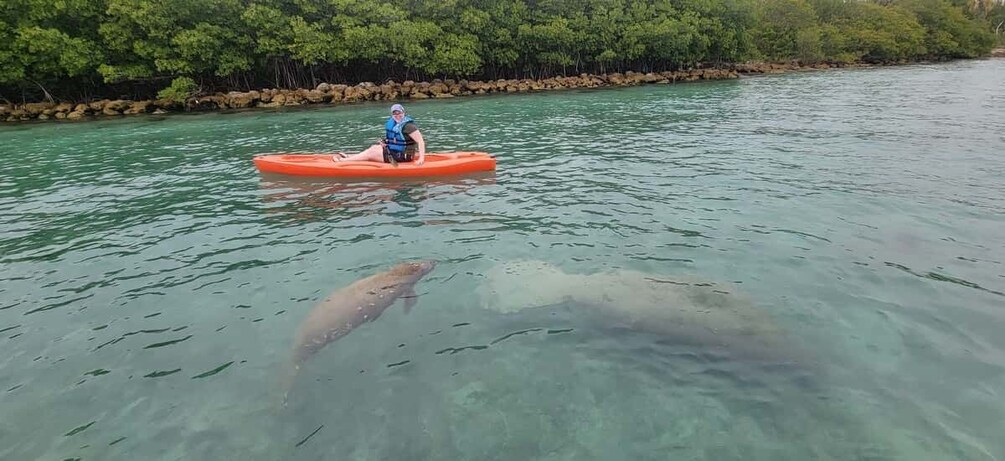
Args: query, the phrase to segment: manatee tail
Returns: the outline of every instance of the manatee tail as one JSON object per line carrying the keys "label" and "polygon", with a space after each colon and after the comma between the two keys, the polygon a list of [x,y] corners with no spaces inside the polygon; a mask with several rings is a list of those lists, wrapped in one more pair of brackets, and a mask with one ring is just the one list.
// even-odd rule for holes
{"label": "manatee tail", "polygon": [[283,409],[287,407],[290,395],[297,380],[300,368],[300,363],[294,362],[286,366],[286,368],[281,377],[279,392],[278,408]]}

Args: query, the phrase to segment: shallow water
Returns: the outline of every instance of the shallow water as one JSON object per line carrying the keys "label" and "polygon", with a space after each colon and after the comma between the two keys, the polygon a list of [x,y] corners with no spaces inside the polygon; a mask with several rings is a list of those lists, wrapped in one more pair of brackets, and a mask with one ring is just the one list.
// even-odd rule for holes
{"label": "shallow water", "polygon": [[[1005,459],[1005,204],[1005,59],[742,78],[738,81],[466,98],[406,103],[433,151],[484,150],[499,156],[496,175],[412,183],[351,183],[261,178],[249,160],[257,153],[359,150],[378,136],[385,105],[0,126],[0,376],[0,459],[872,459]],[[539,260],[561,272],[611,286],[636,273],[720,292],[729,308],[751,312],[778,328],[773,348],[752,360],[739,339],[725,349],[672,332],[627,328],[605,312],[636,312],[642,298],[601,290],[608,299],[571,299],[549,278],[518,270],[505,284],[493,278],[499,267]],[[321,298],[349,283],[408,259],[436,259],[440,264],[417,287],[419,302],[407,316],[398,306],[321,351],[305,366],[285,408],[279,405],[281,378],[298,324]],[[721,316],[694,316],[681,327],[723,335]]]}

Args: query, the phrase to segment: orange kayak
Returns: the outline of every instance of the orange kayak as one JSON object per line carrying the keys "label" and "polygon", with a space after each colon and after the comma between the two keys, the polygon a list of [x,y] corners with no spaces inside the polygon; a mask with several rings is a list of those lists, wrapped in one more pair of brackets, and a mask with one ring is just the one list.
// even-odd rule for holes
{"label": "orange kayak", "polygon": [[496,166],[495,158],[484,152],[452,152],[450,153],[426,153],[424,165],[418,166],[411,162],[394,165],[379,162],[365,161],[335,162],[330,154],[280,154],[260,155],[253,158],[253,162],[261,173],[266,173],[299,176],[331,177],[415,177],[456,175],[477,172],[494,171]]}

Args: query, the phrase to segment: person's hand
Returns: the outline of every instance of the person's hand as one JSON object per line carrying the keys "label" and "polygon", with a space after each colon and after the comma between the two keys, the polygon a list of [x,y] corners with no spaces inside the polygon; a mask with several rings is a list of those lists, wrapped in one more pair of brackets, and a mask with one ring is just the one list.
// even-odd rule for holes
{"label": "person's hand", "polygon": [[424,155],[421,155],[416,159],[415,164],[418,166],[420,166],[424,164]]}

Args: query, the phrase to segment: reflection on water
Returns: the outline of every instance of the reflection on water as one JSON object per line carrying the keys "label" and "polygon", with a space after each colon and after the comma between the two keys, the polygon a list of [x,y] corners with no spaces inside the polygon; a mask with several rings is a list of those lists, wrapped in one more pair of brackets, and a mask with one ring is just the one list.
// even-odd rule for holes
{"label": "reflection on water", "polygon": [[338,217],[360,217],[388,212],[388,205],[393,204],[403,209],[413,209],[424,201],[451,194],[464,194],[473,188],[496,184],[495,171],[454,177],[417,180],[413,179],[359,180],[304,178],[266,175],[260,182],[263,203],[267,204],[266,212],[301,221],[323,220]]}

